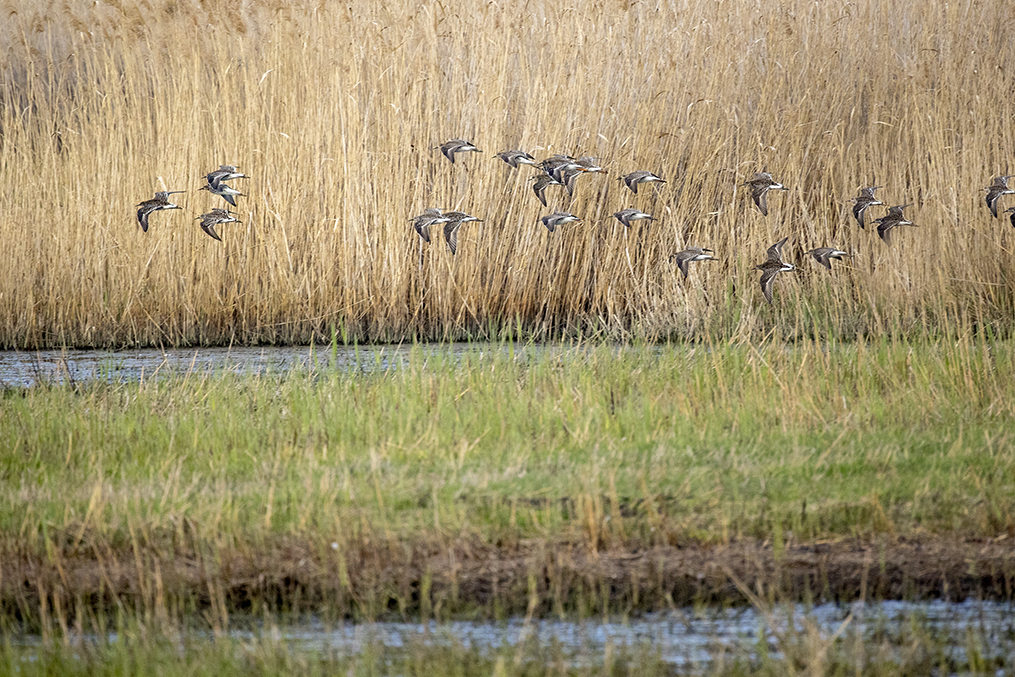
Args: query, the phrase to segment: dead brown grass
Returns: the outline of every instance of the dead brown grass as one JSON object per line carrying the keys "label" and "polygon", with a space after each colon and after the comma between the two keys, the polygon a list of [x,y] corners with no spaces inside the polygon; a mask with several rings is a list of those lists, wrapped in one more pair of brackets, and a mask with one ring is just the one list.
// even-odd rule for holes
{"label": "dead brown grass", "polygon": [[[755,337],[767,331],[837,335],[919,330],[958,332],[986,322],[1006,331],[1015,312],[1011,225],[989,217],[980,190],[996,174],[1012,171],[1015,98],[1014,17],[986,0],[945,5],[887,0],[865,3],[654,2],[499,3],[299,3],[6,1],[0,35],[0,208],[0,231],[9,259],[0,281],[0,346],[309,342],[340,327],[363,340],[489,336],[508,331],[536,336],[604,332],[616,336],[715,335]],[[585,221],[550,236],[537,220],[545,212],[524,181],[529,172],[512,170],[491,155],[507,147],[598,156],[610,174],[581,178],[570,209]],[[202,234],[192,218],[222,201],[198,190],[202,175],[222,162],[234,162],[250,175],[239,210],[244,223],[222,227],[223,245]],[[849,198],[876,179],[886,203],[917,203],[906,212],[921,228],[898,233],[891,248],[850,220]],[[439,241],[425,249],[423,267],[408,218],[428,206],[463,209],[485,220],[464,226],[456,258]],[[791,235],[787,253],[805,272],[778,280],[774,310],[764,305],[752,266],[783,235]],[[764,167],[793,189],[772,197],[770,217],[761,217],[738,184]],[[142,235],[132,206],[164,188],[185,189],[182,212],[159,212]],[[696,267],[684,285],[666,256],[689,243],[712,247],[721,261]],[[857,252],[853,262],[829,274],[800,254],[827,243]],[[653,169],[670,183],[635,196],[613,179],[636,168]],[[430,148],[455,135],[472,139],[485,152],[451,164]],[[627,232],[609,215],[626,205],[646,209],[660,220]]]}
{"label": "dead brown grass", "polygon": [[174,610],[202,610],[212,626],[226,628],[232,613],[308,609],[355,618],[481,616],[625,613],[682,608],[698,603],[744,604],[751,600],[737,584],[742,581],[785,599],[827,600],[941,598],[1010,599],[1015,570],[1010,547],[1001,540],[968,541],[954,538],[835,540],[773,548],[769,542],[744,541],[715,546],[688,543],[591,551],[584,545],[540,539],[497,545],[460,535],[439,540],[389,541],[382,537],[349,541],[339,548],[284,535],[255,547],[215,547],[198,536],[171,543],[150,540],[141,529],[121,548],[91,547],[87,536],[79,548],[51,549],[46,558],[5,553],[6,573],[0,585],[0,608],[29,623],[52,622],[55,608],[70,610],[71,617],[109,607],[131,609],[147,621],[166,621]]}

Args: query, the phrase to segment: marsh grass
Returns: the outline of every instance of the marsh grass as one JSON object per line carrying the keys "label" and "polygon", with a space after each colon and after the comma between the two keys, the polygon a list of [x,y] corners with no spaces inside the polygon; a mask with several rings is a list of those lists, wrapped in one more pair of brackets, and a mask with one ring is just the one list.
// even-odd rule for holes
{"label": "marsh grass", "polygon": [[[83,619],[92,605],[161,619],[200,611],[211,626],[228,627],[231,613],[327,608],[340,617],[571,614],[586,616],[722,598],[728,585],[706,553],[726,548],[739,563],[763,556],[766,576],[798,544],[859,542],[872,560],[853,559],[838,582],[829,571],[791,584],[802,597],[855,596],[861,567],[916,567],[896,557],[892,539],[978,541],[977,553],[1014,534],[1013,355],[1010,342],[962,340],[914,346],[884,338],[872,343],[743,346],[560,346],[515,353],[508,343],[452,357],[415,347],[398,368],[380,372],[318,370],[277,375],[189,374],[129,383],[84,383],[6,391],[1,397],[0,436],[12,446],[0,460],[4,504],[0,505],[0,556],[14,568],[0,582],[6,611],[40,626],[62,614]],[[972,595],[980,584],[1002,592],[1014,573],[958,546],[956,563],[930,562],[935,587],[942,581],[939,566],[973,583],[951,589]],[[878,594],[918,596],[920,572],[912,569]],[[700,559],[679,559],[681,547],[704,553]],[[654,562],[652,553],[666,551],[670,563]],[[737,550],[743,543],[764,543],[760,550]]]}
{"label": "marsh grass", "polygon": [[[7,347],[163,345],[327,341],[334,328],[361,341],[598,335],[617,337],[852,337],[887,334],[953,336],[986,328],[1008,335],[1014,311],[1011,226],[988,215],[980,190],[994,174],[1012,172],[1015,53],[1009,42],[1014,19],[989,1],[940,5],[889,0],[853,4],[792,1],[770,9],[747,1],[633,3],[593,0],[565,4],[377,3],[360,0],[334,5],[275,0],[238,6],[228,3],[7,1],[0,33],[0,233],[8,251],[0,288],[0,345]],[[491,156],[506,147],[598,156],[610,174],[582,177],[570,209],[585,220],[552,236],[536,220],[543,213],[520,173]],[[224,245],[205,236],[191,219],[220,201],[196,190],[205,171],[232,161],[253,177],[241,185],[240,223],[223,228]],[[851,221],[848,198],[875,181],[888,203],[916,202],[907,213],[921,228],[899,233],[890,248]],[[459,255],[453,258],[439,240],[422,251],[407,219],[429,205],[463,209],[485,220],[463,228]],[[774,307],[764,306],[753,267],[773,240],[791,235],[787,255],[805,270],[778,280]],[[773,197],[770,217],[762,218],[738,184],[765,168],[793,189]],[[134,222],[134,205],[163,189],[184,189],[182,212],[158,212],[147,235]],[[689,283],[682,284],[666,256],[690,243],[714,248],[721,260],[696,267]],[[801,257],[803,250],[830,243],[857,254],[831,274]],[[486,152],[450,164],[431,147],[452,136],[470,137]],[[615,179],[636,167],[654,170],[670,182],[634,196]],[[660,220],[626,231],[609,215],[633,204]],[[564,205],[552,187],[550,209]]]}

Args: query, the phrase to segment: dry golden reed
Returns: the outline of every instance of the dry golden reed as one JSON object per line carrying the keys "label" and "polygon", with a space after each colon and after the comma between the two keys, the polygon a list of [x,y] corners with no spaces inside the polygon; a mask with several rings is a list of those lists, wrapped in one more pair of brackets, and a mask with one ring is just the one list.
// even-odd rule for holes
{"label": "dry golden reed", "polygon": [[[981,188],[995,175],[1015,171],[1012,15],[988,0],[956,3],[677,0],[672,2],[371,2],[7,1],[0,26],[0,231],[6,252],[0,283],[0,346],[15,347],[307,341],[329,337],[336,327],[361,340],[563,335],[668,336],[854,335],[887,332],[960,332],[986,324],[1007,332],[1015,315],[1015,228],[988,213]],[[610,173],[579,177],[575,200],[565,206],[560,188],[549,188],[550,209],[541,207],[525,180],[532,171],[511,169],[492,155],[515,146],[541,157],[557,152],[597,156]],[[221,227],[222,244],[204,235],[193,218],[223,201],[198,189],[206,171],[233,162],[253,178],[237,182],[241,223]],[[906,213],[921,228],[897,230],[891,248],[852,221],[849,198],[875,181],[887,204],[915,203]],[[455,258],[440,239],[422,249],[408,218],[431,206],[464,210],[484,220],[464,225]],[[788,234],[787,257],[803,269],[777,278],[773,307],[765,305],[754,268],[770,244]],[[764,168],[792,189],[772,195],[767,219],[755,209],[740,183]],[[133,205],[164,189],[182,190],[181,211],[157,212],[147,235],[136,224]],[[667,255],[687,245],[710,246],[720,260],[696,265],[685,284]],[[824,244],[856,253],[830,273],[801,254]],[[450,163],[432,148],[452,136],[473,140],[483,151]],[[655,171],[669,182],[631,194],[616,178],[637,168]],[[550,235],[537,219],[561,206],[584,219]],[[659,219],[626,231],[610,214],[631,205]]]}

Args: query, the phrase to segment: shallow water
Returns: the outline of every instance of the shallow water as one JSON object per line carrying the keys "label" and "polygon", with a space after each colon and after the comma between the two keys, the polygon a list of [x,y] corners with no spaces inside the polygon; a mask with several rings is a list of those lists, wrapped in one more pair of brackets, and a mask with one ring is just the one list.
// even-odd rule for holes
{"label": "shallow water", "polygon": [[288,644],[293,650],[328,651],[348,655],[361,653],[369,646],[400,649],[422,644],[458,645],[485,653],[507,647],[529,646],[536,650],[551,646],[573,660],[600,655],[609,648],[656,652],[664,662],[680,665],[708,664],[722,654],[753,653],[762,635],[777,657],[779,653],[779,636],[792,624],[801,633],[807,623],[815,625],[826,640],[837,632],[862,633],[868,640],[876,630],[894,637],[899,629],[914,622],[934,634],[956,660],[963,660],[971,636],[978,638],[984,657],[1015,657],[1015,606],[1008,603],[970,601],[959,603],[936,601],[921,603],[889,602],[843,606],[828,604],[807,608],[802,605],[781,607],[769,619],[752,608],[728,609],[687,609],[666,613],[650,614],[623,622],[594,620],[577,621],[512,619],[504,622],[378,623],[327,628],[316,622],[259,632],[233,632],[235,638],[249,640],[266,637]]}
{"label": "shallow water", "polygon": [[[918,603],[888,602],[842,606],[827,604],[807,608],[802,605],[777,607],[769,617],[751,608],[729,609],[702,608],[651,614],[628,620],[535,620],[531,622],[516,618],[500,622],[453,621],[441,623],[379,622],[328,627],[314,618],[300,624],[230,631],[230,638],[252,647],[265,642],[284,646],[288,651],[351,657],[370,651],[397,652],[427,647],[458,647],[488,655],[508,648],[535,656],[547,650],[575,665],[596,664],[607,651],[647,652],[670,664],[685,666],[707,666],[723,656],[757,657],[760,641],[764,641],[772,658],[780,658],[782,640],[791,621],[798,634],[808,626],[817,629],[823,639],[855,637],[858,632],[868,644],[875,636],[900,650],[911,643],[913,634],[929,633],[944,653],[959,663],[965,660],[967,649],[973,645],[984,659],[1000,658],[1008,668],[1015,653],[1015,605],[1008,603],[969,601],[960,603],[935,601]],[[41,642],[38,636],[22,637],[15,644],[30,647]],[[189,640],[213,639],[209,632],[195,632]]]}
{"label": "shallow water", "polygon": [[[362,371],[366,373],[400,367],[406,363],[413,348],[412,344],[377,346],[337,346],[333,356],[331,346],[260,347],[256,348],[238,347],[226,348],[106,350],[47,350],[31,352],[0,351],[0,387],[29,387],[42,383],[87,382],[97,380],[112,382],[128,382],[169,375],[200,374],[228,371],[238,374],[279,374],[295,370],[300,371],[333,369]],[[546,350],[543,346],[531,345],[454,343],[450,344],[428,344],[420,348],[427,356],[459,358],[467,352],[481,357],[494,351],[528,353]]]}

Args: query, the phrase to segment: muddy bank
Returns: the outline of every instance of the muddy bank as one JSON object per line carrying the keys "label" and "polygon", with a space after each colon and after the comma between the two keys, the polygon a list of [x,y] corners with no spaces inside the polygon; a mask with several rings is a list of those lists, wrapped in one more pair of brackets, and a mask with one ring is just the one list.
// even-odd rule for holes
{"label": "muddy bank", "polygon": [[270,611],[314,612],[359,619],[468,616],[493,617],[521,614],[590,614],[648,611],[692,604],[740,604],[748,602],[743,585],[771,600],[850,601],[857,599],[1011,599],[1015,580],[1015,539],[967,540],[951,537],[913,539],[893,537],[875,541],[843,540],[773,547],[767,542],[742,541],[723,545],[660,546],[592,551],[586,546],[530,540],[502,548],[466,539],[409,544],[404,542],[319,543],[287,537],[268,544],[173,550],[135,543],[120,551],[94,548],[36,557],[9,552],[4,557],[0,596],[5,614],[30,622],[72,622],[75,614],[117,609],[167,617],[197,610],[226,623],[230,613]]}

